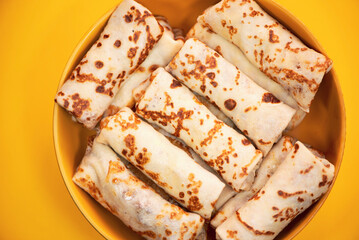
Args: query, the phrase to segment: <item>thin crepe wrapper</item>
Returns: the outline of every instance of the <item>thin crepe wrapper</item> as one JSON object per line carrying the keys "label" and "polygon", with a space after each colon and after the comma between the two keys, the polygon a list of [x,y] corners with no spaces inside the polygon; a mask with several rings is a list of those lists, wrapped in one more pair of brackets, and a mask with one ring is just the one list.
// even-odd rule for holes
{"label": "thin crepe wrapper", "polygon": [[175,206],[180,206],[171,196],[160,187],[151,179],[148,177],[138,169],[132,164],[120,155],[117,155],[129,171],[131,171],[133,175],[134,175],[140,180],[150,187],[164,199],[172,204],[177,205]]}
{"label": "thin crepe wrapper", "polygon": [[189,88],[194,91],[210,100],[218,106],[236,125],[243,133],[251,139],[262,152],[265,156],[273,145],[281,136],[281,135],[296,111],[279,100],[272,94],[263,89],[237,68],[226,60],[215,51],[197,39],[191,38],[186,41],[184,45],[167,67],[168,71]]}
{"label": "thin crepe wrapper", "polygon": [[98,39],[89,50],[57,93],[55,100],[60,106],[64,108],[86,127],[90,129],[94,128],[118,91],[121,85],[129,74],[133,73],[145,59],[153,47],[162,36],[163,30],[149,10],[145,8],[141,5],[131,0],[124,0],[115,10],[111,16],[105,28]]}
{"label": "thin crepe wrapper", "polygon": [[298,141],[295,144],[292,150],[276,171],[261,190],[233,215],[217,228],[216,232],[220,237],[220,239],[247,239],[262,240],[273,239],[297,216],[305,210],[327,192],[332,182],[334,175],[334,166],[325,159],[315,156],[305,145]]}
{"label": "thin crepe wrapper", "polygon": [[105,208],[124,222],[123,223],[146,239],[159,239],[165,238],[176,240],[181,238],[186,239],[194,239],[202,230],[204,220],[199,215],[192,213],[188,213],[179,207],[172,204],[165,200],[146,184],[140,180],[126,167],[112,150],[107,146],[97,142],[95,138],[94,143],[88,146],[85,156],[76,171],[73,180],[76,184],[87,192]]}
{"label": "thin crepe wrapper", "polygon": [[130,162],[169,194],[178,202],[189,210],[197,213],[207,219],[211,217],[215,204],[225,185],[215,176],[204,169],[196,163],[181,149],[175,146],[165,137],[148,124],[142,120],[128,108],[123,108],[117,114],[108,117],[102,120],[100,125],[101,131],[98,137],[99,142],[109,145],[120,155]]}
{"label": "thin crepe wrapper", "polygon": [[223,0],[205,11],[203,15],[199,16],[197,20],[201,23],[239,47],[251,62],[274,81],[282,85],[297,102],[304,112],[309,112],[309,108],[322,80],[325,73],[331,69],[332,61],[325,56],[307,47],[295,36],[263,10],[254,0],[243,1],[237,0],[231,1]]}
{"label": "thin crepe wrapper", "polygon": [[126,107],[132,108],[136,104],[132,93],[134,89],[140,85],[140,83],[147,79],[154,70],[161,66],[163,67],[166,66],[183,45],[184,40],[179,38],[176,40],[173,32],[171,27],[168,23],[166,18],[161,16],[156,16],[156,18],[159,23],[164,29],[163,35],[159,41],[155,45],[145,60],[134,73],[131,74],[122,85],[114,98],[105,115],[109,116],[113,115],[118,112],[121,108]]}
{"label": "thin crepe wrapper", "polygon": [[142,96],[136,107],[137,113],[150,122],[155,124],[168,132],[181,139],[199,155],[211,167],[236,191],[250,186],[242,186],[249,175],[256,170],[257,163],[261,161],[262,153],[254,148],[250,141],[218,119],[199,101],[192,92],[162,68],[158,68],[151,76],[151,82],[146,91]]}
{"label": "thin crepe wrapper", "polygon": [[256,177],[252,186],[250,190],[241,192],[231,199],[218,211],[216,215],[211,221],[211,225],[216,228],[230,217],[252,197],[263,187],[268,180],[274,173],[278,167],[284,160],[291,151],[294,143],[294,139],[288,136],[283,136],[273,147],[268,154],[263,160],[260,166],[256,172]]}
{"label": "thin crepe wrapper", "polygon": [[[231,119],[230,119],[213,104],[208,100],[200,95],[194,92],[195,95],[198,100],[210,110],[212,114],[232,128],[236,127],[235,126]],[[133,90],[133,96],[135,101],[138,102],[139,100],[145,92],[150,83],[150,79],[146,79]]]}
{"label": "thin crepe wrapper", "polygon": [[[205,161],[195,152],[189,147],[180,139],[172,135],[161,128],[158,128],[156,125],[154,128],[170,140],[172,144],[182,149],[197,163],[206,170],[217,176],[221,181],[225,182],[214,169],[207,165]],[[220,208],[230,199],[234,196],[237,192],[232,189],[231,187],[226,184],[226,185],[218,199],[214,207],[216,212],[219,208]]]}
{"label": "thin crepe wrapper", "polygon": [[290,95],[281,85],[276,82],[272,80],[251,63],[248,59],[238,47],[218,34],[214,32],[208,28],[197,22],[190,30],[187,35],[187,38],[197,38],[208,46],[213,49],[221,55],[228,61],[234,65],[242,72],[250,78],[260,86],[268,91],[281,101],[293,108],[296,109],[296,113],[295,113],[287,127],[287,131],[293,129],[300,124],[306,115],[304,111],[300,109],[297,103]]}

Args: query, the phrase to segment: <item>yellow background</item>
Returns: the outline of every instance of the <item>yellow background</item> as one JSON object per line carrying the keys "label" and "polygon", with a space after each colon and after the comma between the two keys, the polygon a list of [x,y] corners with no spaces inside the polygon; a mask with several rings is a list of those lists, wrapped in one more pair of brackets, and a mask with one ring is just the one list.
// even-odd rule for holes
{"label": "yellow background", "polygon": [[[84,34],[96,20],[116,4],[117,0],[108,0],[48,1],[44,0],[24,1],[12,1],[0,0],[0,154],[1,158],[0,169],[0,239],[103,239],[82,215],[75,205],[65,187],[58,168],[52,140],[52,122],[53,100],[62,71],[73,49]],[[359,162],[357,153],[359,149],[359,120],[358,116],[359,80],[359,0],[276,0],[299,18],[317,38],[332,59],[339,78],[345,99],[347,119],[347,137],[343,163],[337,180],[332,191],[323,207],[311,222],[295,239],[359,239]]]}

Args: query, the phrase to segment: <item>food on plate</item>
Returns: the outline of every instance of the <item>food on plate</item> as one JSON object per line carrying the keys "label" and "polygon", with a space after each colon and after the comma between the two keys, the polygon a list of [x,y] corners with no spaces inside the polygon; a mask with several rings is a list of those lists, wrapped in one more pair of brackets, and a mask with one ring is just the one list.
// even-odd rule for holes
{"label": "food on plate", "polygon": [[242,72],[237,68],[226,60],[215,51],[197,39],[191,38],[186,41],[184,45],[167,67],[166,69],[189,88],[215,103],[227,116],[231,118],[238,128],[255,143],[258,148],[266,155],[273,145],[280,137],[295,113],[295,110],[282,102],[269,92],[259,86]]}
{"label": "food on plate", "polygon": [[332,182],[334,175],[334,166],[327,160],[316,156],[301,142],[297,141],[292,149],[285,159],[270,178],[262,189],[258,192],[246,203],[215,230],[220,239],[274,239],[294,218],[300,214],[327,192]]}
{"label": "food on plate", "polygon": [[101,130],[98,137],[98,141],[104,144],[108,144],[118,154],[130,162],[169,194],[179,203],[191,211],[199,214],[208,220],[210,218],[217,200],[222,192],[225,184],[219,180],[216,176],[204,169],[199,165],[184,151],[171,143],[167,138],[157,131],[150,125],[142,120],[128,108],[123,108],[117,114],[108,117],[102,120],[100,126]]}
{"label": "food on plate", "polygon": [[204,222],[202,217],[194,213],[189,213],[165,200],[146,184],[140,180],[126,167],[112,150],[107,146],[100,143],[95,139],[93,142],[89,141],[85,156],[76,171],[73,180],[76,184],[87,192],[105,208],[124,222],[130,228],[146,239],[161,239],[163,238],[176,240],[181,238],[186,239],[193,239],[201,233]]}
{"label": "food on plate", "polygon": [[77,120],[85,126],[90,129],[94,128],[111,102],[128,75],[134,72],[146,58],[150,51],[162,36],[163,29],[148,9],[132,0],[124,0],[115,10],[109,20],[105,28],[98,39],[89,50],[57,93],[55,100],[58,104],[74,116]]}
{"label": "food on plate", "polygon": [[206,10],[198,19],[184,39],[183,30],[171,27],[165,16],[154,15],[146,8],[132,0],[123,0],[114,10],[101,34],[57,92],[55,101],[72,115],[76,121],[88,128],[96,130],[96,135],[89,138],[85,155],[73,176],[73,182],[89,194],[106,209],[123,221],[125,225],[147,239],[186,239],[197,240],[212,239],[210,226],[215,229],[217,239],[273,239],[295,218],[324,195],[331,187],[334,176],[334,165],[325,159],[324,153],[283,134],[296,136],[294,132],[285,132],[298,126],[307,113],[324,76],[332,67],[332,60],[306,46],[277,21],[270,16],[253,0],[223,0]]}
{"label": "food on plate", "polygon": [[271,79],[262,72],[254,65],[253,65],[238,47],[229,41],[202,24],[196,23],[190,30],[187,34],[187,38],[195,38],[201,41],[224,57],[228,61],[234,65],[242,72],[250,78],[260,86],[271,93],[277,98],[281,101],[293,108],[296,109],[296,113],[295,113],[287,127],[287,130],[293,129],[300,124],[300,123],[304,118],[307,114],[302,110],[301,110],[296,102],[284,88],[279,84]]}
{"label": "food on plate", "polygon": [[268,180],[274,173],[278,167],[284,160],[291,151],[295,140],[288,136],[283,136],[273,147],[268,154],[263,160],[261,164],[256,173],[256,177],[252,186],[250,190],[246,191],[242,191],[233,198],[228,201],[218,212],[215,217],[211,221],[211,225],[215,228],[217,227],[231,216],[241,207],[263,187]]}
{"label": "food on plate", "polygon": [[136,112],[146,120],[157,125],[182,140],[205,160],[208,165],[217,171],[218,174],[236,191],[249,188],[252,183],[245,180],[257,169],[262,157],[262,153],[254,147],[248,139],[218,119],[202,104],[188,88],[183,85],[162,68],[158,68],[150,77],[151,82],[142,96],[136,106]]}
{"label": "food on plate", "polygon": [[162,67],[166,66],[183,45],[183,39],[178,36],[175,36],[171,27],[168,23],[166,18],[162,16],[156,16],[157,20],[164,29],[163,35],[159,41],[155,45],[144,62],[140,65],[136,71],[130,75],[122,85],[114,98],[105,115],[113,115],[121,109],[121,108],[126,107],[132,108],[135,103],[132,92],[139,84],[148,78],[151,73],[159,67],[162,66]]}
{"label": "food on plate", "polygon": [[281,85],[297,102],[303,111],[309,112],[309,108],[323,78],[324,74],[330,70],[333,62],[328,58],[303,44],[300,40],[277,21],[268,14],[253,0],[248,0],[244,1],[238,0],[223,0],[205,11],[203,15],[199,16],[197,21],[239,47],[250,61],[270,78]]}

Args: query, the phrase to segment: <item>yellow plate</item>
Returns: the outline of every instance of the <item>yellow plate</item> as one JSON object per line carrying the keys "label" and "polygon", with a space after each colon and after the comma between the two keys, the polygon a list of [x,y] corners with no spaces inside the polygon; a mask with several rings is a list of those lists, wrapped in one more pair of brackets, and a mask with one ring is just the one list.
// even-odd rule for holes
{"label": "yellow plate", "polygon": [[[141,239],[114,216],[73,183],[71,179],[84,154],[87,137],[93,133],[73,122],[69,114],[55,104],[54,108],[53,125],[55,148],[59,166],[66,185],[73,199],[83,214],[96,230],[106,238],[117,239]],[[336,166],[335,176],[337,176],[341,162],[344,148],[345,136],[345,113],[342,95],[334,68],[325,77],[311,107],[311,112],[299,126],[289,134],[325,153],[328,160]],[[186,31],[194,24],[196,17],[207,7],[213,4],[217,1],[190,0],[186,1],[142,0],[141,3],[155,13],[164,15],[168,18],[172,26],[181,27]],[[299,37],[304,43],[320,52],[325,53],[323,49],[315,38],[299,20],[278,4],[270,0],[258,0],[257,2],[269,13]],[[65,68],[59,84],[59,88],[86,52],[97,39],[113,10],[113,8],[101,18],[97,22],[83,38],[75,49]],[[322,205],[329,194],[329,192],[319,201],[298,217],[277,237],[281,239],[290,239],[300,232],[313,217]]]}

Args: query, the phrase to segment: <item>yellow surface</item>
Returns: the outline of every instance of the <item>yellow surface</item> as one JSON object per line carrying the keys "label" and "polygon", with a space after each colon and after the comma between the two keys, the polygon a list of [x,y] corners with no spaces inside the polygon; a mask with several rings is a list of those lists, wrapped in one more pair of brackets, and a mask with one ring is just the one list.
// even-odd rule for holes
{"label": "yellow surface", "polygon": [[[53,100],[59,79],[68,58],[79,40],[92,24],[117,2],[108,0],[96,1],[9,1],[1,0],[0,5],[0,28],[1,32],[0,57],[0,105],[2,112],[0,116],[0,141],[2,161],[0,180],[2,193],[0,203],[0,239],[98,239],[102,238],[82,216],[67,191],[58,169],[52,141],[52,120]],[[359,164],[356,155],[355,139],[359,134],[356,94],[359,84],[357,78],[359,47],[359,1],[355,0],[336,1],[332,0],[277,0],[285,7],[305,23],[334,61],[336,71],[340,80],[345,100],[347,115],[347,139],[344,160],[336,183],[324,206],[306,228],[295,239],[359,239],[359,223],[356,219],[359,214],[359,184],[357,171]]]}

